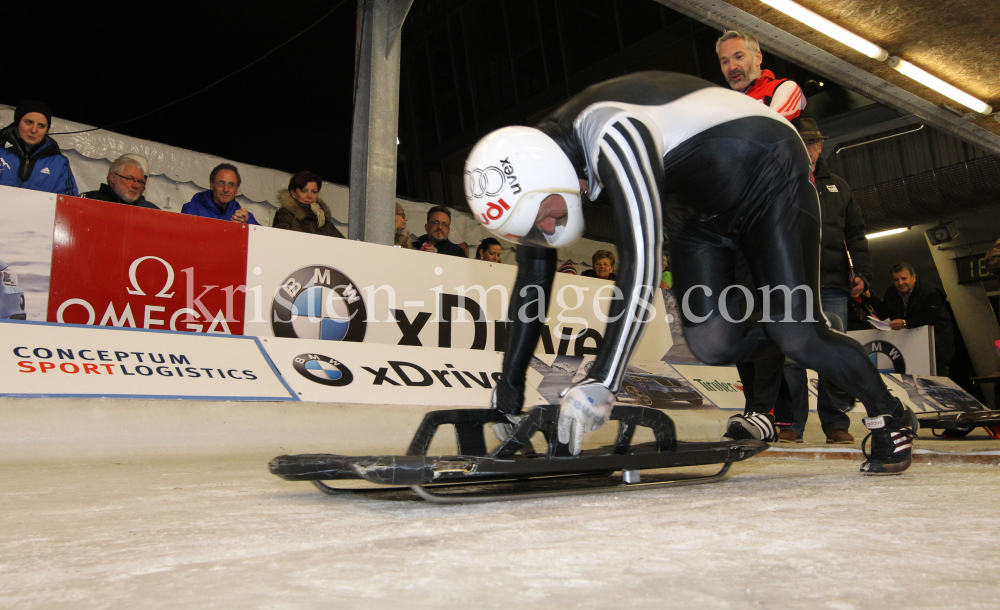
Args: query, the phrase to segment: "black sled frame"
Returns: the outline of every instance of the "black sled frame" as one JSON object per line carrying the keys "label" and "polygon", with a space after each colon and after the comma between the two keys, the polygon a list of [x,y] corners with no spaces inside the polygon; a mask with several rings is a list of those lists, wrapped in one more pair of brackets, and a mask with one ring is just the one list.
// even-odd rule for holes
{"label": "black sled frame", "polygon": [[[409,488],[421,498],[434,503],[464,503],[547,497],[692,485],[723,480],[733,462],[744,460],[768,448],[766,443],[753,440],[691,443],[677,442],[673,421],[663,412],[652,408],[618,405],[610,416],[619,423],[615,445],[570,455],[567,446],[558,442],[556,431],[559,405],[543,405],[532,408],[514,429],[513,433],[492,452],[487,452],[485,424],[509,422],[499,411],[487,409],[459,409],[428,412],[416,432],[405,456],[347,456],[327,454],[312,454],[275,457],[270,463],[271,473],[291,481],[311,480],[318,489],[330,495],[373,492]],[[439,426],[454,425],[459,455],[428,457],[427,452]],[[720,464],[722,469],[712,475],[663,477],[660,473],[641,480],[641,471]],[[372,488],[336,488],[323,481],[361,479],[380,486]],[[636,427],[650,428],[655,441],[632,444]],[[540,431],[547,442],[547,454],[536,453],[530,439]],[[621,477],[611,476],[620,471]]]}
{"label": "black sled frame", "polygon": [[981,411],[960,411],[919,414],[917,416],[921,428],[930,429],[935,436],[958,438],[966,436],[976,427],[982,427],[989,436],[995,439],[1000,438],[1000,410],[983,410]]}

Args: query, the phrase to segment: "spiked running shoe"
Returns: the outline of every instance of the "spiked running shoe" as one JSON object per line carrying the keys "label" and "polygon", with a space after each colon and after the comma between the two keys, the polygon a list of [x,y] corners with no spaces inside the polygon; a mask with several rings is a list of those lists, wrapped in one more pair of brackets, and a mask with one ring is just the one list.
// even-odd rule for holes
{"label": "spiked running shoe", "polygon": [[[913,444],[919,424],[913,411],[899,404],[897,409],[898,419],[892,415],[882,415],[878,417],[862,419],[870,432],[862,443],[862,451],[867,459],[862,465],[860,470],[861,474],[867,476],[900,474],[908,468],[912,461],[912,452]],[[870,439],[870,451],[865,447]]]}
{"label": "spiked running shoe", "polygon": [[761,413],[752,413],[744,415],[735,415],[728,419],[726,432],[721,440],[760,440],[766,442],[778,442],[778,434],[774,418],[771,414]]}

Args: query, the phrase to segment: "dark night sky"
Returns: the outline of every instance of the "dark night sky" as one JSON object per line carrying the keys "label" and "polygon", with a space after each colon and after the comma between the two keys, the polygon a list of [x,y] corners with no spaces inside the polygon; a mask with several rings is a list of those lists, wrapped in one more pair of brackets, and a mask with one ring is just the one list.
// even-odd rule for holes
{"label": "dark night sky", "polygon": [[[232,3],[227,6],[193,2],[155,3],[76,3],[44,7],[24,1],[5,6],[4,35],[6,66],[0,85],[0,103],[15,105],[24,97],[46,101],[58,117],[99,127],[132,117],[189,94],[242,67],[315,22],[338,3],[330,0],[268,3]],[[197,96],[135,122],[110,129],[116,132],[223,157],[240,162],[292,172],[309,168],[333,183],[348,184],[353,97],[354,43],[357,1],[347,0],[316,27],[256,65]]]}

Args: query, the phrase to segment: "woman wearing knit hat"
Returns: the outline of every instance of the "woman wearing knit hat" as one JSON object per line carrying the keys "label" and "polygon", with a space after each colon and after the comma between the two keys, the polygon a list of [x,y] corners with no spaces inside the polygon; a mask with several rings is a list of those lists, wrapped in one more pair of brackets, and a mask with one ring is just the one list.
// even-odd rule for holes
{"label": "woman wearing knit hat", "polygon": [[60,151],[58,145],[48,134],[51,123],[51,112],[47,105],[35,100],[24,100],[17,106],[13,123],[0,131],[0,185],[75,196],[79,194],[68,159]]}
{"label": "woman wearing knit hat", "polygon": [[345,237],[334,225],[329,206],[318,197],[323,181],[318,175],[308,171],[302,171],[292,176],[287,190],[278,191],[278,199],[280,206],[273,218],[272,227],[326,236],[341,238]]}

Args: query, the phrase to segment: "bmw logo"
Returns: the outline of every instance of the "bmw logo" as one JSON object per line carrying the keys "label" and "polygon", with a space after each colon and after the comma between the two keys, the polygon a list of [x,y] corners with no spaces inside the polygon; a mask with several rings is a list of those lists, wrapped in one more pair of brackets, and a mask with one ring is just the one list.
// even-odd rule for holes
{"label": "bmw logo", "polygon": [[279,337],[362,342],[365,336],[367,315],[365,303],[356,284],[337,269],[319,265],[301,268],[287,277],[276,291],[272,306],[272,328],[274,335]]}
{"label": "bmw logo", "polygon": [[353,380],[353,376],[350,370],[342,363],[327,356],[316,354],[303,354],[293,358],[293,365],[296,371],[304,377],[319,384],[330,386],[344,386],[350,384]]}
{"label": "bmw logo", "polygon": [[863,346],[869,357],[881,373],[889,373],[906,374],[906,367],[904,357],[898,348],[892,344],[885,341],[874,341],[868,343]]}

